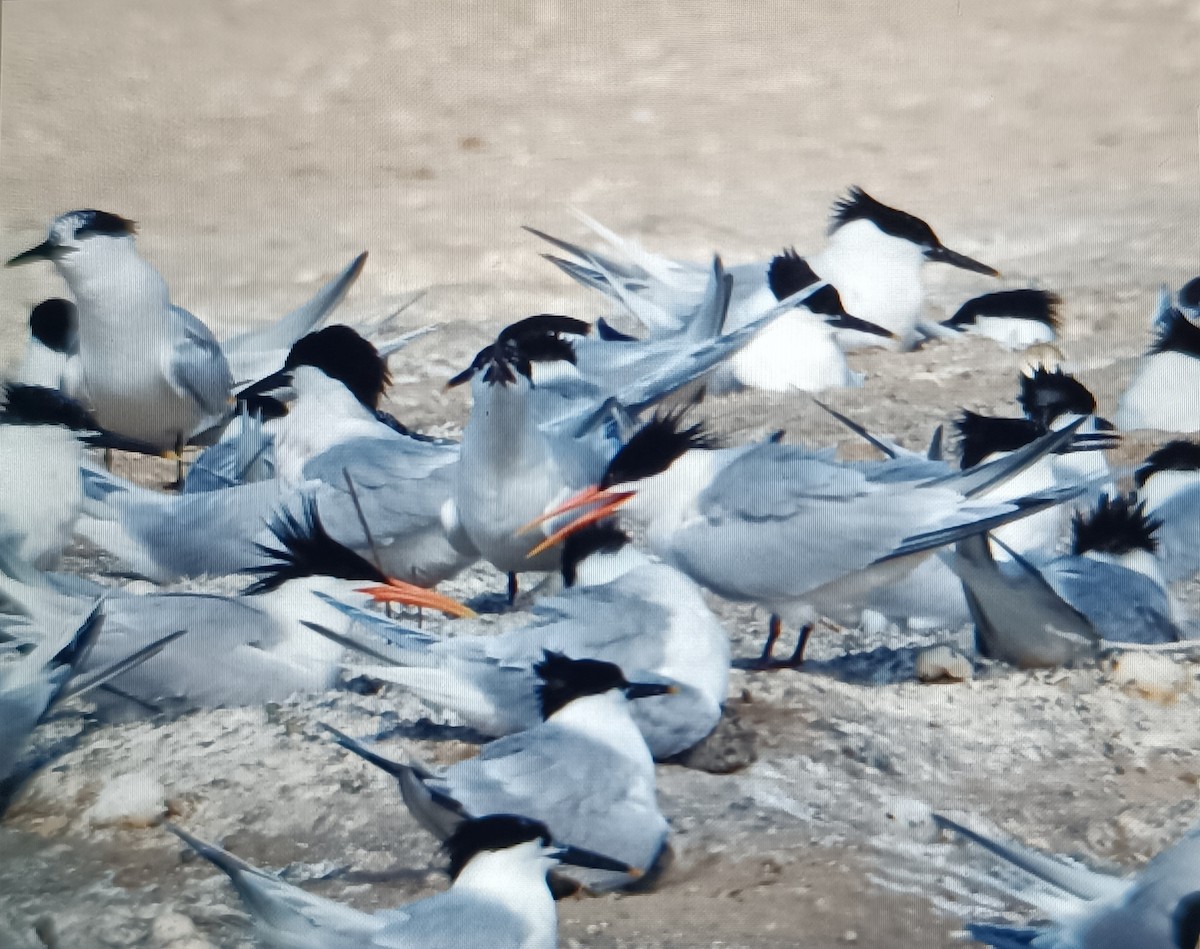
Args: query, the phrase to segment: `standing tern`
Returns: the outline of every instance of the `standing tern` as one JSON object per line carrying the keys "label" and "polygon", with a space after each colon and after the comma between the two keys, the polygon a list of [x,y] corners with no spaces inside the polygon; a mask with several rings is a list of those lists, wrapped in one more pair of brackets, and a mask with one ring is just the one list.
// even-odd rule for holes
{"label": "standing tern", "polygon": [[463,822],[443,843],[449,858],[450,888],[440,894],[392,909],[369,913],[304,891],[169,823],[164,826],[227,875],[252,915],[257,936],[271,949],[469,949],[554,949],[557,945],[557,919],[554,900],[547,883],[547,872],[562,862],[628,874],[637,872],[626,864],[579,848],[553,845],[549,829],[538,821],[514,815],[493,815]]}
{"label": "standing tern", "polygon": [[[676,687],[675,693],[632,702],[630,713],[655,758],[664,761],[703,740],[718,723],[727,690],[730,661],[729,635],[709,609],[695,584],[680,572],[639,552],[615,525],[602,522],[572,535],[564,542],[562,570],[567,589],[562,595],[536,603],[533,624],[492,635],[440,637],[407,629],[377,613],[329,602],[363,625],[378,631],[391,647],[381,649],[390,664],[354,666],[354,671],[401,686],[436,707],[450,710],[467,725],[491,737],[502,736],[534,727],[541,719],[540,682],[534,668],[546,650],[615,663],[636,681],[661,680]],[[378,601],[391,602],[395,595],[391,587],[369,589]]]}
{"label": "standing tern", "polygon": [[973,923],[967,929],[973,939],[998,949],[1194,949],[1200,942],[1200,830],[1193,829],[1135,873],[1125,877],[1094,872],[1076,863],[1051,857],[1020,844],[998,840],[937,814],[933,816],[937,824],[980,846],[1010,865],[1027,873],[1040,885],[1017,889],[1013,895],[1039,910],[1047,921],[1025,926]]}
{"label": "standing tern", "polygon": [[715,593],[730,600],[756,602],[772,613],[771,631],[760,662],[769,665],[782,620],[804,627],[791,663],[801,662],[807,635],[817,614],[836,618],[859,610],[868,591],[901,578],[937,548],[1045,509],[1078,492],[1058,490],[1006,499],[982,498],[983,492],[1006,482],[1047,453],[1071,440],[1083,418],[992,464],[940,477],[910,474],[893,480],[894,468],[911,473],[910,461],[853,465],[798,447],[774,442],[719,449],[700,424],[684,427],[681,412],[654,417],[614,456],[599,482],[538,518],[543,522],[575,509],[600,505],[552,534],[533,550],[535,554],[590,522],[622,509],[655,553]]}
{"label": "standing tern", "polygon": [[[628,700],[671,693],[672,686],[661,683],[631,683],[613,663],[547,653],[535,669],[541,679],[540,699],[544,721],[530,730],[500,738],[484,746],[479,755],[436,773],[420,764],[394,762],[326,725],[338,744],[397,777],[406,806],[423,826],[440,839],[448,838],[464,819],[499,813],[519,813],[544,822],[557,842],[568,843],[611,855],[645,873],[655,866],[667,844],[668,826],[657,805],[653,759],[629,712]],[[608,873],[587,876],[586,883],[595,890],[629,885],[629,877]]]}
{"label": "standing tern", "polygon": [[164,449],[179,450],[191,440],[219,423],[227,413],[233,380],[226,360],[212,332],[196,317],[171,303],[166,283],[156,270],[136,253],[134,222],[108,212],[88,209],[69,212],[54,219],[45,242],[10,259],[9,266],[37,260],[51,260],[69,287],[78,308],[80,370],[89,404],[104,427]]}
{"label": "standing tern", "polygon": [[[882,204],[860,188],[852,187],[846,196],[835,203],[826,249],[805,258],[817,275],[835,287],[847,312],[892,334],[900,348],[910,348],[917,341],[924,291],[920,273],[925,262],[940,262],[990,276],[998,275],[993,268],[946,248],[926,222],[910,214]],[[694,294],[699,268],[652,254],[581,214],[582,221],[630,260],[630,264],[610,259],[536,231],[532,232],[576,257],[583,264],[549,258],[574,279],[614,296],[608,278],[594,279],[595,264],[619,278],[625,293],[672,301],[682,294]],[[767,285],[768,262],[734,268],[736,284],[733,312],[738,313],[738,301],[761,294]],[[840,331],[844,346],[881,345],[879,337],[851,329]]]}
{"label": "standing tern", "polygon": [[1111,499],[1104,494],[1093,510],[1073,516],[1071,553],[1055,556],[1025,557],[1009,549],[1010,560],[1001,565],[992,555],[990,545],[981,535],[960,540],[951,566],[962,579],[976,629],[976,646],[981,655],[1027,668],[1064,665],[1094,658],[1105,645],[1173,643],[1187,638],[1175,621],[1176,611],[1155,555],[1157,521],[1147,516],[1143,504],[1130,494]]}
{"label": "standing tern", "polygon": [[1017,289],[986,294],[968,300],[952,316],[939,325],[956,335],[961,333],[986,337],[996,341],[1009,350],[1023,349],[1042,343],[1050,343],[1056,340],[1059,327],[1058,311],[1062,300],[1056,293],[1034,289]]}

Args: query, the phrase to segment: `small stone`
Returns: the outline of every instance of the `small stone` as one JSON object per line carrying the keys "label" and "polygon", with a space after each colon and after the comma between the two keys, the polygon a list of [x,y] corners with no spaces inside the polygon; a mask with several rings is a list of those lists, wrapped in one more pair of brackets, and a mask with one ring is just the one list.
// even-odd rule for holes
{"label": "small stone", "polygon": [[916,656],[915,667],[918,680],[927,683],[938,683],[967,681],[973,678],[973,666],[969,659],[950,646],[940,645],[921,650]]}
{"label": "small stone", "polygon": [[1167,656],[1148,653],[1130,652],[1119,655],[1112,663],[1111,676],[1123,691],[1129,694],[1167,704],[1174,702],[1179,696],[1188,692],[1191,686],[1191,675],[1187,667],[1176,662]]}
{"label": "small stone", "polygon": [[85,814],[85,819],[93,825],[122,824],[138,827],[153,826],[166,812],[166,791],[156,778],[148,774],[132,773],[117,777],[102,788],[95,801]]}
{"label": "small stone", "polygon": [[726,706],[714,730],[704,739],[672,760],[684,767],[715,774],[728,774],[744,769],[757,760],[756,735],[752,729],[742,724],[735,711]]}
{"label": "small stone", "polygon": [[154,920],[151,930],[153,937],[163,943],[174,943],[197,934],[195,925],[188,916],[174,911],[167,911],[157,916]]}
{"label": "small stone", "polygon": [[844,943],[857,943],[858,939],[858,935],[856,931],[852,930],[848,930],[841,936],[841,941]]}

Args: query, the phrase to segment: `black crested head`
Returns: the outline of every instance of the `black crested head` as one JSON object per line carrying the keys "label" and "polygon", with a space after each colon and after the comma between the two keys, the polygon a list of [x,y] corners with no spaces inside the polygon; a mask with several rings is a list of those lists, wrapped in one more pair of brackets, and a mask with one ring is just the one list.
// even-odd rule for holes
{"label": "black crested head", "polygon": [[449,857],[448,871],[453,880],[457,878],[472,859],[481,853],[501,851],[525,843],[537,841],[544,847],[552,846],[552,838],[548,827],[539,821],[522,816],[498,814],[466,820],[460,823],[442,845]]}
{"label": "black crested head", "polygon": [[572,701],[585,696],[599,695],[614,689],[625,689],[629,684],[621,669],[613,663],[591,659],[572,659],[561,653],[545,650],[542,661],[534,665],[534,670],[542,681],[538,687],[543,719],[547,719]]}
{"label": "black crested head", "polygon": [[343,383],[360,403],[372,411],[376,410],[381,397],[391,383],[386,361],[371,343],[349,326],[333,325],[304,336],[293,345],[283,366],[284,371],[307,365],[318,368],[328,376]]}
{"label": "black crested head", "polygon": [[639,428],[612,458],[599,482],[601,488],[644,479],[665,471],[680,457],[690,450],[712,450],[720,447],[718,440],[706,430],[702,422],[697,422],[685,427],[683,421],[690,404],[664,413],[656,412],[652,418]]}
{"label": "black crested head", "polygon": [[1181,288],[1178,294],[1178,301],[1180,306],[1190,310],[1200,310],[1200,276],[1191,279]]}
{"label": "black crested head", "polygon": [[1144,501],[1139,501],[1135,492],[1110,499],[1106,493],[1101,495],[1095,508],[1088,512],[1077,511],[1072,518],[1073,553],[1078,556],[1090,551],[1116,555],[1121,555],[1140,550],[1155,553],[1158,544],[1154,534],[1162,522],[1146,514]]}
{"label": "black crested head", "polygon": [[112,236],[121,237],[136,234],[136,223],[113,213],[94,209],[78,209],[60,216],[51,231],[57,236],[60,223],[64,229],[62,236],[80,238],[95,235]]}
{"label": "black crested head", "polygon": [[1149,350],[1149,355],[1172,352],[1200,358],[1200,327],[1193,323],[1177,308],[1171,307],[1158,318],[1158,334]]}
{"label": "black crested head", "polygon": [[[785,250],[774,258],[768,268],[768,284],[776,299],[781,301],[815,283],[820,279],[805,259],[799,256],[793,247]],[[846,315],[839,293],[830,283],[810,295],[802,304],[811,312],[821,315]]]}
{"label": "black crested head", "polygon": [[576,582],[578,565],[588,557],[596,553],[617,553],[632,539],[623,531],[614,519],[607,519],[590,525],[569,535],[563,543],[561,555],[563,581],[566,587],[572,587]]}
{"label": "black crested head", "polygon": [[1149,454],[1142,465],[1134,473],[1134,483],[1140,490],[1152,476],[1160,472],[1171,471],[1200,471],[1200,443],[1183,440],[1172,440]]}
{"label": "black crested head", "polygon": [[883,233],[905,240],[924,248],[940,247],[940,242],[933,230],[925,221],[913,215],[881,203],[857,186],[852,186],[846,196],[835,202],[829,233],[833,234],[843,226],[857,220],[871,221]]}
{"label": "black crested head", "polygon": [[1074,377],[1058,369],[1051,370],[1039,365],[1031,375],[1020,375],[1020,391],[1017,400],[1027,418],[1038,422],[1047,428],[1058,418],[1066,414],[1091,415],[1096,411],[1096,400],[1090,391]]}
{"label": "black crested head", "polygon": [[531,379],[533,362],[565,361],[574,364],[576,359],[573,345],[567,337],[587,335],[591,327],[587,322],[559,315],[539,314],[521,320],[502,329],[493,343],[479,351],[469,367],[449,380],[448,386],[462,385],[482,371],[484,380],[490,384],[512,385],[519,374]]}
{"label": "black crested head", "polygon": [[1062,299],[1056,294],[1048,291],[1027,288],[985,294],[971,299],[962,305],[950,319],[944,321],[943,325],[955,326],[972,325],[981,317],[1020,319],[1041,323],[1057,331],[1059,326],[1058,312]]}
{"label": "black crested head", "polygon": [[66,355],[77,349],[77,307],[70,301],[59,298],[51,298],[41,302],[32,309],[29,320],[31,335],[43,345],[56,352]]}
{"label": "black crested head", "polygon": [[1046,433],[1046,429],[1035,421],[1021,418],[1006,418],[985,416],[965,410],[955,424],[959,440],[960,468],[965,469],[973,467],[994,453],[1013,451],[1023,447]]}
{"label": "black crested head", "polygon": [[339,579],[384,582],[388,579],[379,569],[357,553],[332,538],[325,529],[318,514],[315,498],[310,494],[304,494],[299,517],[286,505],[267,525],[280,546],[256,545],[260,552],[273,559],[268,563],[248,568],[243,572],[258,575],[258,579],[243,591],[244,596],[273,591],[290,580],[313,576],[325,576]]}

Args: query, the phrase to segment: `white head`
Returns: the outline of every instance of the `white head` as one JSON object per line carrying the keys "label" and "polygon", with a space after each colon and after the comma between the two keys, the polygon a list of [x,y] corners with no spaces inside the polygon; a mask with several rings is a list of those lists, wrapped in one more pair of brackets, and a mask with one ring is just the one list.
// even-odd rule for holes
{"label": "white head", "polygon": [[92,209],[69,211],[52,221],[46,241],[10,259],[7,266],[12,266],[38,260],[50,260],[69,282],[76,275],[109,262],[116,256],[137,255],[134,245],[135,223],[116,214]]}

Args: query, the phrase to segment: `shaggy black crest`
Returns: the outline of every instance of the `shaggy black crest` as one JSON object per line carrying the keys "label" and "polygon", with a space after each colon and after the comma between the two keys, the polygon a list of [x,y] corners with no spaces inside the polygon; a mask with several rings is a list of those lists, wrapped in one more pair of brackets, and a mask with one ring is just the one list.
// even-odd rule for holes
{"label": "shaggy black crest", "polygon": [[1173,930],[1174,944],[1179,949],[1194,949],[1200,942],[1200,890],[1188,894],[1179,900],[1172,915],[1171,925]]}
{"label": "shaggy black crest", "polygon": [[1118,555],[1140,550],[1154,553],[1158,546],[1154,533],[1162,522],[1145,514],[1145,501],[1139,501],[1135,492],[1111,499],[1103,493],[1092,512],[1076,512],[1072,517],[1073,554],[1080,555],[1090,551]]}
{"label": "shaggy black crest", "polygon": [[326,576],[341,579],[386,582],[387,578],[378,568],[352,550],[332,538],[324,528],[318,513],[315,500],[310,494],[303,498],[301,513],[298,517],[289,509],[282,510],[269,524],[269,529],[279,543],[278,547],[256,545],[261,552],[274,560],[269,563],[248,568],[245,572],[258,575],[258,579],[243,591],[246,596],[275,590],[289,580],[312,576]]}
{"label": "shaggy black crest", "polygon": [[452,878],[456,879],[469,862],[480,853],[500,851],[532,841],[540,841],[543,846],[549,847],[552,842],[551,833],[544,823],[530,818],[512,815],[491,815],[463,821],[442,844],[449,857],[449,872]]}
{"label": "shaggy black crest", "polygon": [[1169,471],[1200,471],[1200,443],[1183,440],[1173,440],[1160,447],[1147,456],[1142,466],[1138,468],[1134,475],[1135,484],[1140,490],[1155,473]]}
{"label": "shaggy black crest", "polygon": [[563,543],[561,554],[562,564],[561,570],[565,587],[572,587],[576,582],[578,565],[588,557],[595,553],[617,553],[632,539],[617,524],[615,520],[603,520],[569,535]]}
{"label": "shaggy black crest", "polygon": [[621,669],[613,663],[591,659],[572,659],[561,653],[545,650],[543,654],[543,660],[534,666],[534,670],[541,680],[538,689],[543,718],[546,719],[575,699],[590,695],[599,695],[614,689],[625,689],[629,684]]}
{"label": "shaggy black crest", "polygon": [[77,432],[100,431],[99,423],[83,405],[55,389],[40,386],[9,383],[3,387],[2,394],[3,403],[0,407],[0,421],[9,424],[46,425],[60,425]]}
{"label": "shaggy black crest", "polygon": [[[805,259],[797,254],[793,247],[774,257],[768,269],[768,285],[777,300],[783,300],[820,280]],[[805,299],[804,306],[814,314],[840,316],[847,315],[838,292],[832,285],[827,285]]]}
{"label": "shaggy black crest", "polygon": [[677,459],[690,450],[708,450],[720,447],[717,439],[706,430],[700,421],[684,427],[683,420],[690,405],[661,414],[657,413],[631,436],[610,461],[598,484],[601,488],[651,477],[668,469]]}
{"label": "shaggy black crest", "polygon": [[1163,313],[1158,322],[1159,334],[1149,349],[1149,354],[1174,352],[1200,358],[1200,328],[1186,318],[1179,309],[1173,307]]}
{"label": "shaggy black crest", "polygon": [[283,366],[284,371],[306,365],[318,368],[331,378],[341,381],[362,404],[372,411],[376,410],[381,397],[391,383],[391,379],[386,362],[371,343],[350,327],[343,325],[333,325],[302,337],[292,347]]}
{"label": "shaggy black crest", "polygon": [[965,410],[961,417],[954,423],[959,437],[960,468],[965,469],[973,467],[995,452],[1005,452],[1019,449],[1046,433],[1046,429],[1035,421],[1019,418],[1004,418],[985,416]]}
{"label": "shaggy black crest", "polygon": [[1091,392],[1075,378],[1059,369],[1051,370],[1038,366],[1030,377],[1022,374],[1020,378],[1020,391],[1017,400],[1027,418],[1031,419],[1048,428],[1053,421],[1065,414],[1090,415],[1096,411],[1096,401]]}
{"label": "shaggy black crest", "polygon": [[985,294],[974,298],[963,304],[953,316],[941,324],[948,326],[973,325],[979,317],[1022,319],[1043,324],[1057,331],[1059,324],[1058,312],[1062,299],[1056,294],[1048,291],[1032,289],[1018,289]]}
{"label": "shaggy black crest", "polygon": [[574,364],[576,359],[572,342],[565,336],[576,335],[587,335],[591,328],[587,322],[559,315],[541,314],[526,318],[502,329],[494,343],[479,351],[469,367],[449,380],[448,386],[458,386],[468,381],[481,371],[487,383],[509,385],[515,383],[518,373],[529,379],[532,375],[532,362],[566,361]]}
{"label": "shaggy black crest", "polygon": [[136,234],[136,223],[113,213],[91,209],[82,209],[70,213],[76,219],[74,235],[77,238],[93,235],[124,236]]}
{"label": "shaggy black crest", "polygon": [[1188,281],[1180,290],[1178,296],[1179,305],[1191,310],[1195,310],[1200,309],[1200,275]]}
{"label": "shaggy black crest", "polygon": [[906,240],[925,248],[940,247],[940,241],[930,226],[918,217],[883,204],[869,195],[858,186],[852,186],[846,197],[839,199],[834,205],[829,234],[833,233],[842,226],[856,220],[865,220],[873,222],[879,230],[891,236]]}
{"label": "shaggy black crest", "polygon": [[59,298],[50,298],[36,305],[31,312],[29,323],[32,336],[49,349],[62,354],[68,354],[75,348],[78,324],[77,319],[77,308],[72,302]]}

